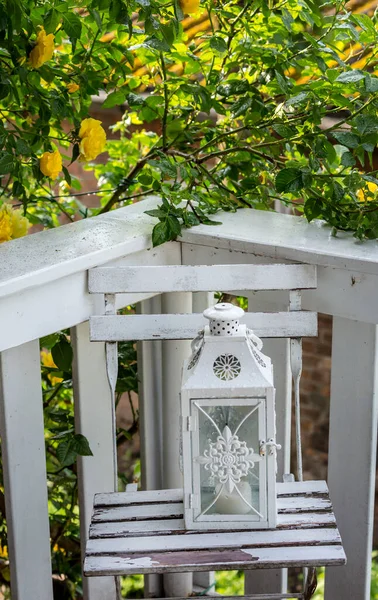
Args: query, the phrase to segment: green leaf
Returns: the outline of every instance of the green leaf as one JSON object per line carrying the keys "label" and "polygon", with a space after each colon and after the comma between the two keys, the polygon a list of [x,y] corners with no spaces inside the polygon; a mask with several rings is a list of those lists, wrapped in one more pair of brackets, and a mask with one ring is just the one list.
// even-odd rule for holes
{"label": "green leaf", "polygon": [[181,232],[181,225],[177,217],[173,216],[168,216],[167,220],[170,231],[170,239],[175,239]]}
{"label": "green leaf", "polygon": [[207,217],[202,215],[201,218],[201,222],[206,225],[211,226],[217,226],[222,225],[222,222],[212,220]]}
{"label": "green leaf", "polygon": [[184,14],[180,5],[179,0],[174,0],[174,9],[175,15],[176,17],[179,22],[183,20],[184,18]]}
{"label": "green leaf", "polygon": [[149,214],[148,215],[156,218],[163,219],[167,216],[167,213],[164,211],[158,208],[157,209],[153,209],[145,211],[145,214]]}
{"label": "green leaf", "polygon": [[176,38],[177,32],[177,21],[172,20],[171,22],[160,24],[160,30],[163,36],[165,41],[168,45],[170,48],[174,43]]}
{"label": "green leaf", "polygon": [[245,115],[246,111],[250,109],[253,103],[253,98],[246,96],[248,97],[242,97],[237,100],[231,107],[231,110],[236,118],[240,116],[241,115]]}
{"label": "green leaf", "polygon": [[25,188],[22,184],[21,182],[16,180],[13,184],[12,189],[12,194],[14,197],[15,198],[22,197],[26,192]]}
{"label": "green leaf", "polygon": [[71,440],[73,449],[75,450],[78,455],[83,456],[93,456],[89,443],[87,439],[84,435],[80,434],[75,434]]}
{"label": "green leaf", "polygon": [[286,101],[286,105],[289,106],[293,106],[299,104],[308,98],[309,94],[308,93],[303,91],[291,98]]}
{"label": "green leaf", "polygon": [[153,229],[152,234],[152,241],[154,247],[158,246],[170,240],[170,229],[167,221],[163,221],[156,224]]}
{"label": "green leaf", "polygon": [[19,138],[16,143],[16,150],[17,154],[24,155],[30,155],[31,153],[31,149],[29,145],[26,141],[21,138]]}
{"label": "green leaf", "polygon": [[338,75],[338,70],[336,69],[328,69],[326,72],[326,74],[330,82],[332,83],[337,79]]}
{"label": "green leaf", "polygon": [[[250,88],[249,82],[245,80],[236,79],[227,82],[226,84],[219,86],[217,91],[221,96],[228,97],[232,95],[240,95],[246,93]],[[202,91],[198,85],[198,94]]]}
{"label": "green leaf", "polygon": [[65,166],[62,167],[62,168],[64,175],[65,179],[69,186],[71,186],[72,182],[70,174]]}
{"label": "green leaf", "polygon": [[112,107],[123,105],[126,100],[126,93],[120,90],[117,90],[110,93],[102,105],[102,108],[114,108]]}
{"label": "green leaf", "polygon": [[345,190],[342,185],[335,181],[332,182],[333,194],[333,198],[337,201],[341,201],[345,194]]}
{"label": "green leaf", "polygon": [[314,219],[318,217],[322,214],[322,203],[320,199],[313,197],[311,197],[305,202],[304,207],[304,213],[308,221],[310,222]]}
{"label": "green leaf", "polygon": [[288,94],[290,93],[290,90],[292,86],[292,82],[287,78],[281,74],[277,71],[275,71],[275,77],[278,84],[278,85],[283,93]]}
{"label": "green leaf", "polygon": [[222,38],[218,36],[212,36],[210,39],[210,47],[215,51],[221,54],[225,54],[228,50],[227,45],[223,38]]}
{"label": "green leaf", "polygon": [[276,124],[272,126],[273,130],[279,135],[284,138],[290,138],[294,136],[296,132],[290,127],[286,125],[282,124]]}
{"label": "green leaf", "polygon": [[151,160],[147,163],[160,170],[163,176],[174,179],[177,177],[177,167],[173,164],[166,158],[162,158],[159,160]]}
{"label": "green leaf", "polygon": [[0,82],[0,100],[2,100],[7,97],[10,92],[12,88],[11,89],[10,81],[7,79],[2,79]]}
{"label": "green leaf", "polygon": [[54,362],[58,368],[63,371],[68,372],[71,370],[72,361],[73,357],[73,351],[71,345],[65,337],[61,337],[57,343],[52,347],[51,352]]}
{"label": "green leaf", "polygon": [[145,41],[143,45],[149,48],[160,51],[165,52],[169,52],[170,48],[166,41],[165,40],[161,40],[156,37],[153,37]]}
{"label": "green leaf", "polygon": [[93,9],[89,9],[90,14],[92,15],[97,26],[99,31],[101,32],[102,30],[102,22],[101,17],[97,10]]}
{"label": "green leaf", "polygon": [[53,347],[52,346],[56,344],[59,338],[59,334],[55,333],[40,338],[40,347],[49,350]]}
{"label": "green leaf", "polygon": [[358,115],[355,119],[355,125],[358,131],[362,135],[372,133],[378,131],[378,118],[374,115]]}
{"label": "green leaf", "polygon": [[12,172],[14,168],[15,164],[15,159],[13,155],[9,153],[5,153],[1,156],[0,161],[0,175],[4,175]]}
{"label": "green leaf", "polygon": [[344,132],[338,131],[340,132],[334,132],[333,135],[336,140],[341,144],[349,148],[355,148],[359,145],[360,141],[359,136],[350,132]]}
{"label": "green leaf", "polygon": [[72,439],[64,439],[58,446],[56,450],[56,455],[58,459],[62,466],[68,466],[74,463],[78,454],[74,447],[74,444],[72,443]]}
{"label": "green leaf", "polygon": [[305,174],[303,170],[297,168],[293,168],[289,167],[281,170],[276,177],[275,183],[277,191],[285,193],[296,192],[302,189],[305,185]]}
{"label": "green leaf", "polygon": [[337,83],[354,83],[359,81],[365,78],[365,74],[361,71],[357,69],[353,70],[347,71],[339,75],[336,80]]}
{"label": "green leaf", "polygon": [[78,143],[75,143],[73,146],[72,152],[72,156],[70,164],[71,164],[76,161],[80,154],[80,148]]}
{"label": "green leaf", "polygon": [[367,92],[373,93],[378,91],[378,78],[370,75],[366,75],[365,80],[365,88]]}
{"label": "green leaf", "polygon": [[54,8],[53,8],[49,10],[45,16],[44,21],[44,27],[47,34],[52,33],[54,33],[61,19],[61,14]]}
{"label": "green leaf", "polygon": [[354,166],[356,162],[354,157],[352,153],[348,151],[342,154],[341,161],[341,165],[346,167],[350,167]]}
{"label": "green leaf", "polygon": [[145,100],[143,97],[143,96],[133,93],[129,93],[127,96],[127,101],[130,106],[140,106],[144,104]]}
{"label": "green leaf", "polygon": [[76,14],[72,12],[63,13],[63,25],[64,29],[68,35],[71,40],[76,40],[80,38],[82,29],[82,22]]}

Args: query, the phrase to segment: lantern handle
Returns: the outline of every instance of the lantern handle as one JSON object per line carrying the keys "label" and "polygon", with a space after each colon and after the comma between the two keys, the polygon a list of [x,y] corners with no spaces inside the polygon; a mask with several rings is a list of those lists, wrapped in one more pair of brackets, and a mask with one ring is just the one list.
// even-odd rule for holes
{"label": "lantern handle", "polygon": [[261,351],[263,347],[263,343],[261,339],[255,334],[254,334],[252,330],[247,328],[247,330],[246,328],[247,337],[250,341],[257,349],[259,351]]}
{"label": "lantern handle", "polygon": [[204,338],[204,330],[200,330],[197,335],[196,338],[191,341],[191,346],[192,354],[195,354],[202,347]]}

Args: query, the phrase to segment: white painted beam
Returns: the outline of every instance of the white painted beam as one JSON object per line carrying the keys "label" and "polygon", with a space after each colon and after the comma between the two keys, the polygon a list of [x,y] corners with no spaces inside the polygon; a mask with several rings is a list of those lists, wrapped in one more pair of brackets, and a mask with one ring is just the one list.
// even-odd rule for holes
{"label": "white painted beam", "polygon": [[[83,269],[60,278],[52,280],[34,287],[26,287],[21,291],[0,299],[0,351],[18,345],[59,330],[71,327],[88,320],[89,316],[99,312],[99,295],[89,295],[87,284],[88,274],[83,265]],[[147,264],[170,264],[180,260],[180,244],[171,243],[153,250],[144,250],[130,254],[121,259],[122,264],[142,265]],[[151,294],[119,294],[117,298],[117,308],[138,302],[151,296]],[[100,252],[95,260],[101,260],[102,256]],[[25,259],[26,253],[22,261],[24,265],[29,261]],[[0,262],[0,276],[4,265]],[[0,261],[2,249],[0,246]],[[81,268],[80,262],[76,266]]]}
{"label": "white painted beam", "polygon": [[155,206],[158,200],[152,197],[142,203],[135,204],[113,211],[108,214],[81,220],[55,229],[50,229],[0,245],[0,298],[48,283],[128,255],[137,253],[147,249],[152,256],[157,250],[152,248],[151,233],[155,220],[144,213]]}
{"label": "white painted beam", "polygon": [[[94,493],[114,491],[114,468],[112,426],[112,412],[111,407],[114,400],[111,393],[107,377],[104,344],[94,344],[90,342],[88,322],[73,328],[71,335],[74,352],[73,377],[75,412],[75,424],[76,432],[86,436],[94,456],[78,457],[78,470],[81,548],[83,560],[85,555],[85,549],[93,508]],[[116,600],[116,586],[114,577],[103,577],[91,579],[83,577],[84,600]]]}
{"label": "white painted beam", "polygon": [[305,218],[297,216],[285,215],[266,211],[242,209],[234,213],[219,213],[216,218],[223,223],[218,227],[201,225],[183,231],[180,240],[186,243],[245,252],[278,260],[286,259],[290,261],[355,270],[360,272],[378,275],[378,247],[375,240],[368,241],[361,243],[353,237],[352,233],[339,232],[335,238],[331,232],[331,228],[320,221],[307,222]]}
{"label": "white painted beam", "polygon": [[50,548],[50,538],[47,497],[47,483],[42,395],[41,386],[39,341],[37,340],[14,349],[8,350],[0,354],[0,425],[7,525],[8,529],[8,546],[10,563],[12,600],[53,600]]}
{"label": "white painted beam", "polygon": [[194,292],[240,290],[270,290],[316,288],[316,267],[312,265],[281,264],[259,265],[242,264],[236,265],[231,269],[226,265],[197,266],[179,265],[174,266],[116,267],[102,267],[90,270],[88,285],[90,293],[153,292]]}
{"label": "white painted beam", "polygon": [[[136,315],[94,316],[90,318],[90,335],[92,341],[146,340],[163,339],[167,340],[194,339],[198,333],[208,322],[201,314],[172,314],[170,315]],[[242,322],[252,329],[257,336],[265,338],[304,337],[317,335],[317,314],[298,310],[295,314],[287,312],[273,313],[245,313]]]}
{"label": "white painted beam", "polygon": [[[302,290],[302,305],[304,309],[368,323],[378,323],[378,303],[374,301],[378,294],[378,275],[361,272],[349,268],[348,260],[338,268],[330,266],[317,266],[317,288],[313,290]],[[273,262],[282,262],[282,257],[276,258],[223,248],[216,248],[191,244],[183,244],[182,255],[184,264],[212,264],[216,265],[228,263],[233,266],[241,263],[250,264],[265,264]],[[286,291],[266,292],[257,291],[253,293],[258,298],[264,298],[265,305],[263,310],[273,310],[277,298],[285,298]]]}

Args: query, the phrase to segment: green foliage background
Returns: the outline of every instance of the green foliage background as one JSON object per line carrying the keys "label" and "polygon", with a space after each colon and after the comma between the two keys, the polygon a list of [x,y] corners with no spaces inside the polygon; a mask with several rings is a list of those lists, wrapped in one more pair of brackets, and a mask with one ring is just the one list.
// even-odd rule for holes
{"label": "green foliage background", "polygon": [[[57,0],[39,1],[3,0],[0,5],[0,127],[2,200],[14,200],[23,205],[31,221],[56,226],[58,214],[90,216],[153,192],[161,196],[162,204],[151,213],[159,220],[153,232],[154,245],[176,237],[182,227],[211,222],[208,217],[220,209],[233,210],[245,205],[270,210],[275,200],[294,205],[310,220],[319,216],[336,229],[352,230],[358,238],[378,236],[376,173],[373,157],[378,138],[376,55],[377,38],[376,15],[351,14],[343,0],[321,3],[311,0],[205,0],[200,8],[208,11],[208,25],[187,43],[179,0]],[[109,159],[104,166],[94,166],[102,207],[92,211],[80,204],[79,182],[71,177],[69,163],[78,157],[78,130],[82,119],[88,116],[92,95],[107,94],[103,107],[124,106],[124,116],[115,128],[122,139],[109,143]],[[39,170],[38,155],[59,145],[67,156],[60,187],[52,187]],[[54,58],[35,70],[27,60],[41,25],[56,37]],[[80,85],[78,91],[69,95],[68,83]],[[159,124],[149,132],[149,123]]]}
{"label": "green foliage background", "polygon": [[[22,206],[30,221],[50,228],[59,225],[62,214],[69,219],[90,217],[155,193],[162,199],[150,214],[157,219],[152,235],[155,246],[178,236],[182,227],[217,223],[217,211],[249,207],[270,211],[276,201],[292,206],[309,220],[322,217],[334,230],[351,230],[358,239],[378,237],[377,169],[374,159],[378,138],[377,17],[350,13],[344,1],[282,0],[203,0],[200,8],[208,13],[197,35],[188,40],[179,0],[0,0],[0,201]],[[43,366],[43,380],[49,496],[54,573],[63,575],[62,582],[56,582],[56,598],[77,598],[81,595],[76,463],[77,456],[92,453],[86,439],[74,433],[71,375],[72,353],[68,331],[42,339],[42,346],[50,351],[57,367]],[[89,116],[93,96],[105,94],[103,108],[122,107],[123,115],[112,131],[119,138],[108,142],[106,164],[86,164],[96,177],[100,207],[90,209],[81,203],[81,184],[70,166],[78,159],[78,133],[81,121]],[[121,348],[118,393],[137,390],[136,352],[131,344]],[[28,60],[40,27],[55,35],[55,56],[38,69],[33,69]],[[63,172],[55,183],[44,177],[38,167],[41,153],[59,148],[65,159]],[[5,521],[0,528],[3,551],[0,564],[0,583],[8,584]],[[138,427],[138,413],[134,410],[131,431],[119,431],[118,442],[131,438]],[[140,582],[124,582],[124,591],[134,593]],[[79,90],[69,94],[70,83],[77,83]]]}

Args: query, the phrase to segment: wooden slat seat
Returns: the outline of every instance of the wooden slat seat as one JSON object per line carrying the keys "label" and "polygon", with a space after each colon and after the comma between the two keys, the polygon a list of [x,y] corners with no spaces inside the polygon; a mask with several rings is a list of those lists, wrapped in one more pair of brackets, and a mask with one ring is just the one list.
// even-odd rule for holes
{"label": "wooden slat seat", "polygon": [[216,532],[185,531],[183,516],[182,490],[171,490],[99,494],[95,496],[94,510],[86,552],[84,571],[87,576],[196,571],[204,571],[220,569],[250,569],[304,566],[332,566],[345,564],[346,560],[325,482],[294,482],[278,484],[278,524],[275,530]]}

